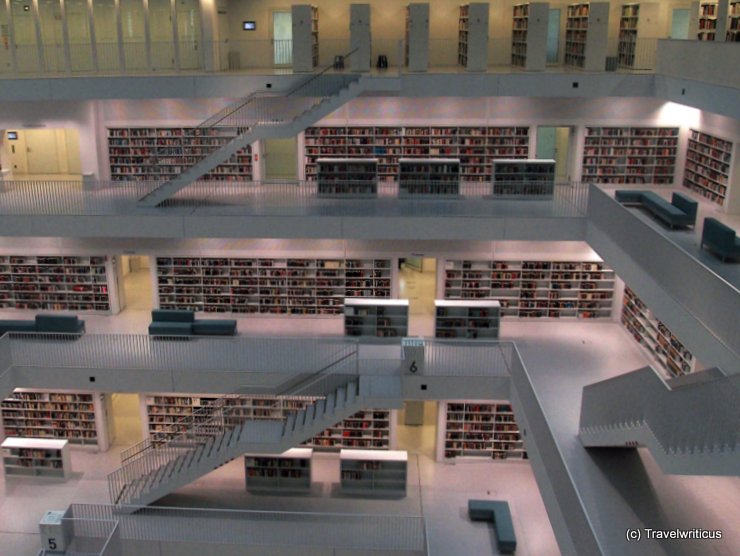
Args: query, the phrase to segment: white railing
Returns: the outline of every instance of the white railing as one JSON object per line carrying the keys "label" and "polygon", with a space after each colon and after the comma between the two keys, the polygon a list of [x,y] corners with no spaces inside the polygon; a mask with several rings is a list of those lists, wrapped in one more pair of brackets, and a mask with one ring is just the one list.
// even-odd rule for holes
{"label": "white railing", "polygon": [[424,517],[401,515],[375,515],[296,512],[277,512],[230,510],[188,509],[161,507],[142,507],[132,514],[119,514],[112,505],[72,504],[67,511],[68,517],[83,520],[118,521],[121,543],[125,546],[127,541],[154,542],[161,546],[171,543],[205,543],[215,545],[242,545],[246,547],[274,547],[278,546],[328,548],[338,551],[361,550],[381,554],[385,551],[398,555],[427,555]]}
{"label": "white railing", "polygon": [[[418,210],[411,197],[400,198],[397,182],[378,182],[378,199],[327,199],[318,197],[316,181],[279,180],[261,181],[198,181],[189,185],[168,199],[157,210],[137,208],[137,200],[162,185],[164,181],[41,181],[7,180],[0,183],[0,215],[53,215],[57,216],[112,215],[158,215],[170,210],[172,214],[190,214],[205,208],[209,215],[234,215],[242,211],[273,214],[295,214],[296,207],[318,207],[340,215],[345,207],[352,212],[356,206],[352,203],[377,204],[377,210],[395,214],[402,212],[413,214]],[[449,203],[443,195],[436,204],[428,195],[424,197],[425,206],[432,208],[436,216],[468,216],[497,214],[513,200],[493,198],[491,182],[461,182],[460,187],[460,202]],[[519,208],[518,214],[530,212],[534,215],[549,217],[577,217],[585,215],[588,202],[588,184],[581,182],[561,182],[555,184],[552,198],[534,198],[540,202]],[[398,199],[398,205],[388,205],[388,199]]]}
{"label": "white railing", "polygon": [[481,342],[470,340],[425,340],[425,354],[424,375],[437,376],[509,376],[513,358],[515,354],[513,342]]}
{"label": "white railing", "polygon": [[105,334],[88,334],[69,339],[67,335],[27,333],[9,333],[3,340],[9,341],[12,365],[19,367],[126,369],[142,369],[155,371],[184,370],[205,370],[260,373],[282,373],[297,374],[322,368],[342,358],[342,368],[336,372],[356,373],[357,359],[349,356],[357,352],[357,339],[340,337],[294,338],[285,337],[189,338],[185,340],[143,335]]}
{"label": "white railing", "polygon": [[[726,376],[708,375],[708,380],[692,382],[675,387],[665,381],[653,367],[647,367],[584,387],[581,407],[580,432],[596,434],[604,430],[624,430],[627,437],[631,428],[648,427],[666,454],[723,451],[736,452],[740,446],[740,375]],[[740,458],[736,462],[740,468]]]}

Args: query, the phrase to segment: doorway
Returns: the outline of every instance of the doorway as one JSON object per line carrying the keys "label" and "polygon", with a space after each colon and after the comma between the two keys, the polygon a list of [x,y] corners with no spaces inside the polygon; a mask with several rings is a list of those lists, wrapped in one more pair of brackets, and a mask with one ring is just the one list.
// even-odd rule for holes
{"label": "doorway", "polygon": [[436,259],[416,256],[399,259],[399,298],[409,300],[409,336],[417,336],[434,337],[434,322],[435,312],[434,301],[436,297]]}
{"label": "doorway", "polygon": [[670,36],[671,39],[689,39],[689,9],[673,9],[672,14]]}
{"label": "doorway", "polygon": [[264,150],[263,155],[264,172],[265,180],[293,180],[297,179],[297,145],[295,137],[283,139],[270,139],[263,141]]}
{"label": "doorway", "polygon": [[80,179],[81,170],[79,136],[76,129],[35,129],[31,130],[15,130],[15,140],[7,139],[7,149],[13,175],[16,179],[22,179],[26,176],[32,176],[37,179],[43,176],[49,176],[56,180],[66,178],[76,180]]}
{"label": "doorway", "polygon": [[538,126],[536,138],[536,159],[553,159],[556,163],[556,173],[555,178],[557,182],[562,182],[569,181],[571,176],[570,159],[570,153],[572,146],[572,141],[575,134],[573,128],[566,126]]}
{"label": "doorway", "polygon": [[557,64],[559,61],[560,24],[561,11],[558,7],[557,9],[550,9],[548,16],[548,24],[546,50],[546,64]]}
{"label": "doorway", "polygon": [[125,255],[121,257],[121,266],[123,278],[123,283],[125,306],[127,310],[150,311],[153,307],[153,283],[151,273],[150,258],[147,256],[127,256]]}
{"label": "doorway", "polygon": [[292,64],[292,13],[289,11],[276,11],[272,11],[272,31],[273,53],[273,64],[284,66]]}
{"label": "doorway", "polygon": [[117,445],[128,446],[135,444],[143,440],[142,417],[139,394],[133,394],[111,393],[110,415],[112,416],[112,443]]}
{"label": "doorway", "polygon": [[434,460],[435,458],[438,417],[438,401],[412,401],[406,400],[404,404],[404,408],[399,410],[397,414],[397,449],[408,451],[409,453],[426,456]]}

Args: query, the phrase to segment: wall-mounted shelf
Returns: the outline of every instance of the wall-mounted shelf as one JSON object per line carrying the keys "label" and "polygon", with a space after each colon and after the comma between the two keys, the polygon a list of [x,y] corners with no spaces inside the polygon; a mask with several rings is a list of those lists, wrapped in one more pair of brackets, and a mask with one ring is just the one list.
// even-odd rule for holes
{"label": "wall-mounted shelf", "polygon": [[696,361],[694,357],[665,325],[657,319],[637,295],[630,288],[625,287],[621,319],[622,323],[640,345],[647,350],[669,376],[678,376],[692,372],[695,367]]}
{"label": "wall-mounted shelf", "polygon": [[16,389],[12,395],[1,402],[3,433],[9,437],[64,439],[75,445],[96,446],[102,451],[108,450],[108,438],[104,404],[106,399],[103,394],[77,392]]}
{"label": "wall-mounted shelf", "polygon": [[499,301],[469,300],[464,301],[442,300],[435,300],[435,338],[444,338],[480,339],[483,340],[499,338],[501,310]]}
{"label": "wall-mounted shelf", "polygon": [[595,183],[612,184],[673,184],[679,136],[679,128],[658,127],[587,127],[584,145],[582,169],[582,180]]}
{"label": "wall-mounted shelf", "polygon": [[327,451],[332,451],[343,449],[388,450],[393,449],[396,444],[396,411],[385,409],[366,409],[356,413],[322,432],[303,444],[316,450]]}
{"label": "wall-mounted shelf", "polygon": [[318,38],[319,26],[319,14],[317,6],[307,5],[292,5],[291,9],[292,23],[292,52],[293,70],[299,72],[310,72],[319,64],[319,42]]}
{"label": "wall-mounted shelf", "polygon": [[305,134],[305,175],[307,180],[317,180],[319,158],[330,157],[359,159],[374,158],[378,160],[378,175],[381,182],[397,182],[401,158],[452,158],[460,160],[460,179],[464,182],[487,182],[491,181],[492,161],[496,159],[529,158],[529,127],[413,126],[332,126],[307,128]]}
{"label": "wall-mounted shelf", "polygon": [[726,42],[740,42],[740,0],[731,0],[729,4],[729,11],[726,38]]}
{"label": "wall-mounted shelf", "polygon": [[565,318],[602,319],[611,317],[615,273],[602,262],[580,261],[502,261],[446,260],[444,268],[444,299],[494,299],[500,301],[502,317],[539,318]]}
{"label": "wall-mounted shelf", "polygon": [[420,72],[427,71],[429,62],[429,12],[430,8],[428,3],[414,3],[406,5],[405,20],[405,40],[404,65],[411,71],[416,71]]}
{"label": "wall-mounted shelf", "polygon": [[70,311],[104,313],[118,312],[117,298],[111,295],[109,283],[114,283],[111,261],[106,255],[92,256],[62,255],[0,255],[0,307],[4,309]]}
{"label": "wall-mounted shelf", "polygon": [[370,198],[377,197],[378,167],[378,159],[336,158],[321,158],[316,160],[318,177],[318,187],[317,192],[319,197],[338,198]]}
{"label": "wall-mounted shelf", "polygon": [[439,402],[437,456],[438,461],[456,458],[482,458],[498,460],[517,460],[528,459],[510,401],[466,401],[443,401]]}
{"label": "wall-mounted shelf", "polygon": [[[227,143],[244,130],[231,128],[144,127],[140,128],[108,128],[108,149],[111,179],[115,181],[164,181],[172,179],[211,153]],[[251,146],[239,151],[228,160],[199,179],[210,181],[253,181]]]}
{"label": "wall-mounted shelf", "polygon": [[581,3],[569,5],[567,9],[565,54],[564,61],[566,65],[581,68],[588,71],[604,71],[606,58],[608,31],[608,19],[610,6],[608,2],[594,2],[592,3]]}
{"label": "wall-mounted shelf", "polygon": [[297,493],[311,491],[311,461],[313,450],[309,448],[292,448],[280,454],[264,454],[244,455],[246,481],[246,489],[250,492],[273,492],[277,493],[284,492]]}
{"label": "wall-mounted shelf", "polygon": [[408,330],[408,315],[409,301],[400,299],[383,301],[379,300],[353,299],[345,299],[345,335],[350,336],[356,336],[382,338],[397,338],[406,337]]}
{"label": "wall-mounted shelf", "polygon": [[282,315],[342,315],[345,297],[391,298],[392,262],[387,259],[285,259],[206,257],[177,257],[161,256],[156,258],[158,306],[164,309],[183,309],[207,312]]}
{"label": "wall-mounted shelf", "polygon": [[531,3],[513,5],[513,16],[511,62],[513,66],[518,66],[528,71],[541,71],[545,70],[546,60],[548,13],[549,7],[548,3]]}
{"label": "wall-mounted shelf", "polygon": [[622,5],[621,12],[617,52],[617,59],[618,67],[630,69],[648,69],[653,66],[655,45],[640,49],[638,40],[658,37],[658,25],[660,5],[656,2],[645,2],[643,3],[631,3]]}
{"label": "wall-mounted shelf", "polygon": [[15,438],[11,437],[4,440],[1,445],[4,473],[6,477],[16,476],[46,477],[67,480],[71,473],[71,460],[69,452],[69,442],[65,440],[57,440],[26,438]]}
{"label": "wall-mounted shelf", "polygon": [[712,2],[701,2],[699,6],[699,10],[698,31],[697,36],[698,40],[707,41],[713,41],[716,39],[718,2],[714,1]]}
{"label": "wall-mounted shelf", "polygon": [[381,496],[402,497],[406,495],[407,472],[408,455],[406,451],[391,451],[383,452],[359,450],[341,450],[340,454],[341,492],[349,494],[372,496]]}
{"label": "wall-mounted shelf", "polygon": [[408,198],[428,197],[432,198],[460,196],[460,159],[448,158],[401,158],[399,162],[399,174],[398,178],[399,192],[399,197]]}
{"label": "wall-mounted shelf", "polygon": [[697,130],[691,129],[687,149],[683,185],[699,193],[706,198],[722,206],[727,196],[727,190],[729,183],[733,144],[731,142]]}

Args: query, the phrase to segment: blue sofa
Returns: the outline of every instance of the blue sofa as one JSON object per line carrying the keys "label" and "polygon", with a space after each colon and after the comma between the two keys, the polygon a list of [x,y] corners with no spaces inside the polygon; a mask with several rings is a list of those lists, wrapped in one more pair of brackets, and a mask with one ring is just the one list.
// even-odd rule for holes
{"label": "blue sofa", "polygon": [[516,538],[510,511],[508,503],[504,501],[480,500],[469,499],[468,504],[468,513],[471,520],[476,521],[488,521],[492,522],[496,535],[497,547],[499,552],[506,554],[514,553],[516,549]]}
{"label": "blue sofa", "polygon": [[701,240],[701,246],[706,247],[720,257],[723,262],[728,259],[736,259],[740,258],[740,240],[733,229],[711,217],[707,217],[704,221]]}
{"label": "blue sofa", "polygon": [[35,316],[35,320],[4,320],[0,321],[0,335],[10,332],[54,333],[61,334],[72,334],[77,335],[85,333],[85,322],[81,320],[75,315],[60,315],[40,314]]}
{"label": "blue sofa", "polygon": [[148,331],[149,335],[160,336],[182,336],[205,335],[232,336],[237,332],[237,320],[195,319],[194,311],[182,310],[169,310],[157,309],[152,311],[152,322],[149,326]]}
{"label": "blue sofa", "polygon": [[626,205],[637,205],[641,206],[666,223],[672,228],[695,226],[698,203],[685,195],[681,193],[674,192],[670,203],[652,191],[618,190],[615,194],[615,199],[619,202]]}

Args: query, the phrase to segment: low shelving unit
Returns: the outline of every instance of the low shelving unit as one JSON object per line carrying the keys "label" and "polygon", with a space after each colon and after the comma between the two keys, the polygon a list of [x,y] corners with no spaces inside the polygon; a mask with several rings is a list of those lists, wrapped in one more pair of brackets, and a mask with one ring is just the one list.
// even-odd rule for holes
{"label": "low shelving unit", "polygon": [[318,170],[318,187],[317,192],[319,197],[330,198],[372,198],[377,196],[378,168],[378,159],[332,158],[321,158],[317,160]]}
{"label": "low shelving unit", "polygon": [[409,304],[408,300],[388,300],[352,299],[348,298],[344,300],[345,308],[345,335],[350,336],[357,336],[383,338],[393,338],[406,336],[408,331],[408,314]]}
{"label": "low shelving unit", "polygon": [[484,340],[495,339],[499,338],[500,324],[500,303],[494,300],[488,301],[480,301],[468,300],[464,301],[442,300],[435,300],[435,338],[479,339]]}
{"label": "low shelving unit", "polygon": [[399,175],[398,179],[399,197],[404,198],[415,198],[424,197],[435,198],[460,196],[460,160],[449,158],[401,158],[399,162]]}
{"label": "low shelving unit", "polygon": [[492,184],[492,197],[504,199],[519,199],[523,200],[532,199],[551,199],[554,195],[554,191],[556,164],[555,160],[545,159],[502,159],[493,161]]}
{"label": "low shelving unit", "polygon": [[246,490],[250,492],[258,492],[262,493],[269,492],[287,492],[294,493],[311,491],[311,461],[313,450],[309,448],[292,448],[280,454],[263,454],[245,455]]}
{"label": "low shelving unit", "polygon": [[340,453],[341,491],[346,494],[370,496],[404,497],[406,493],[408,455],[406,451],[389,451],[383,452],[359,450],[342,450]]}
{"label": "low shelving unit", "polygon": [[71,471],[71,463],[69,451],[69,442],[65,440],[59,440],[32,438],[20,438],[10,437],[5,439],[1,445],[4,472],[6,476],[24,476],[56,478],[65,480],[69,478]]}

